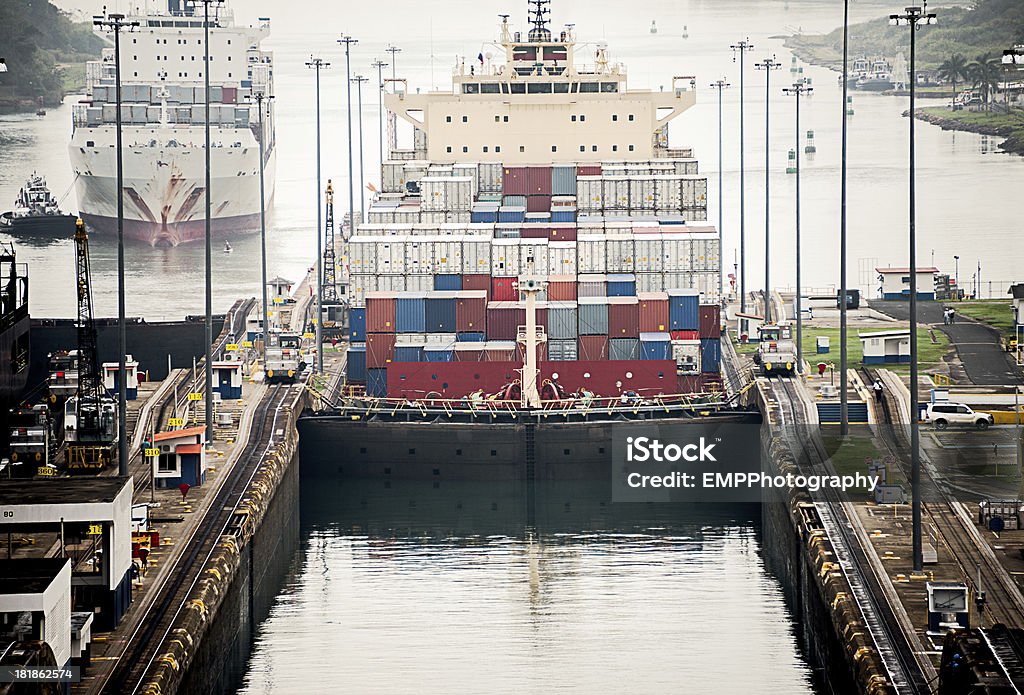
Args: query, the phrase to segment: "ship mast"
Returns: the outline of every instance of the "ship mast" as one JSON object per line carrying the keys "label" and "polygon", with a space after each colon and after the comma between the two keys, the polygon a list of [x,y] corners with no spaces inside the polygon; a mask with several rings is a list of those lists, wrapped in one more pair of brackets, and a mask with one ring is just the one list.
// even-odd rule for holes
{"label": "ship mast", "polygon": [[538,377],[539,373],[537,351],[540,344],[548,341],[544,327],[537,325],[536,316],[537,295],[545,290],[547,282],[534,275],[534,260],[531,256],[527,261],[527,273],[520,278],[519,289],[525,296],[526,325],[518,328],[517,343],[523,344],[525,356],[522,372],[522,390],[521,407],[539,409],[542,405],[538,387]]}
{"label": "ship mast", "polygon": [[529,22],[533,25],[528,35],[529,42],[551,42],[551,32],[547,25],[548,21],[547,15],[550,15],[550,0],[528,0],[531,6]]}

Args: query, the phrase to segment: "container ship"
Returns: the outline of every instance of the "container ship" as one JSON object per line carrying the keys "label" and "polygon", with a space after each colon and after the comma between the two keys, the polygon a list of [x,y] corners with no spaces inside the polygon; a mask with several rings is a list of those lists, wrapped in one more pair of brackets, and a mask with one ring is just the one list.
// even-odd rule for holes
{"label": "container ship", "polygon": [[[139,22],[137,29],[122,36],[120,53],[122,85],[121,112],[124,153],[124,229],[126,236],[157,246],[170,246],[205,238],[205,143],[206,97],[204,84],[203,7],[184,0],[169,0],[158,10],[150,3],[132,4],[135,10],[126,20]],[[258,231],[260,208],[260,140],[264,146],[267,201],[273,199],[276,158],[273,100],[265,100],[262,127],[253,94],[273,95],[273,55],[259,47],[270,32],[269,19],[261,18],[256,26],[235,26],[231,8],[217,2],[210,6],[210,19],[211,233],[218,236]],[[81,217],[93,233],[112,234],[117,230],[115,49],[105,47],[101,60],[86,63],[87,96],[73,107],[73,133],[69,148]]]}
{"label": "container ship", "polygon": [[[514,32],[505,16],[500,26],[499,61],[479,55],[475,64],[457,60],[450,92],[411,93],[401,78],[385,84],[391,159],[382,164],[382,189],[342,248],[348,308],[346,392],[331,408],[300,420],[303,447],[335,451],[338,471],[356,476],[450,474],[464,478],[535,475],[574,477],[608,470],[614,423],[635,419],[749,420],[754,415],[732,411],[721,377],[720,244],[717,230],[706,223],[707,184],[690,149],[669,147],[669,123],[695,103],[695,77],[674,76],[669,90],[628,90],[625,66],[611,62],[606,46],[597,46],[592,66],[579,63],[582,51],[571,28],[554,35],[548,27],[549,2],[531,2],[529,32]],[[397,148],[398,118],[413,128],[412,150]]]}

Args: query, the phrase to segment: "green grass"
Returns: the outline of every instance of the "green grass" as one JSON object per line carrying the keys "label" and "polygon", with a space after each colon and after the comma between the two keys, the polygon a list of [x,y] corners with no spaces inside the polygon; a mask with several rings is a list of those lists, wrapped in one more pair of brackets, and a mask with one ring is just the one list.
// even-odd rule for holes
{"label": "green grass", "polygon": [[[822,437],[827,451],[833,452],[830,461],[837,474],[844,475],[867,474],[866,458],[878,459],[883,457],[870,437],[859,437],[851,435],[844,440],[837,437],[828,435],[823,433]],[[852,499],[866,499],[868,495],[866,488],[855,488],[847,492]],[[893,482],[893,477],[890,473],[888,482]]]}
{"label": "green grass", "polygon": [[1015,130],[1024,129],[1024,111],[1018,110],[1012,110],[1008,113],[983,111],[953,111],[943,106],[941,107],[929,107],[920,110],[924,113],[960,123],[966,126],[981,126],[993,128],[1005,128]]}
{"label": "green grass", "polygon": [[[830,327],[818,327],[811,323],[805,323],[803,329],[803,347],[804,357],[812,367],[819,362],[838,362],[840,352],[839,329]],[[950,347],[948,338],[939,331],[930,332],[928,328],[918,327],[918,358],[921,369],[926,371],[941,364],[943,356],[947,353]],[[852,368],[863,367],[863,352],[858,330],[854,329],[848,332],[848,360]],[[822,355],[816,354],[816,339],[820,336],[827,336],[830,340],[830,352]],[[910,365],[902,364],[883,365],[897,372],[908,370]],[[882,329],[865,329],[865,333],[875,332]],[[896,324],[892,329],[906,327],[901,324]],[[937,343],[932,343],[932,335],[936,337]]]}
{"label": "green grass", "polygon": [[999,331],[1003,336],[1014,337],[1014,329],[1012,311],[1012,306],[1008,300],[985,300],[960,302],[952,305],[957,313],[971,318],[991,326]]}

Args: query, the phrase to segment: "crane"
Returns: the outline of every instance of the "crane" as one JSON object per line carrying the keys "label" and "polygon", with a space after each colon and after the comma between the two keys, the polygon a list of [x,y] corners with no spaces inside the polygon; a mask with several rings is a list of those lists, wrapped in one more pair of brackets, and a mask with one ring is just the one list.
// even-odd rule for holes
{"label": "crane", "polygon": [[67,442],[67,462],[69,470],[102,470],[112,461],[117,440],[117,407],[115,401],[106,393],[101,380],[97,346],[97,332],[93,310],[88,237],[83,220],[78,219],[75,234],[77,309],[78,386],[76,395],[65,404],[65,438]]}

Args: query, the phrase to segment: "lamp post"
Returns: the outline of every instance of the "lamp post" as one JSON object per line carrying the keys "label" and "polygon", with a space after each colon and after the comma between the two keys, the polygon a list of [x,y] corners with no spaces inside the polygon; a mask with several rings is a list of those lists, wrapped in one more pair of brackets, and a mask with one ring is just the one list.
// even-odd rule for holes
{"label": "lamp post", "polygon": [[764,320],[766,324],[771,322],[770,250],[770,197],[769,193],[770,183],[770,77],[771,71],[781,69],[782,65],[774,55],[755,64],[756,69],[764,70],[766,78],[765,133],[765,278],[764,301]]}
{"label": "lamp post", "polygon": [[382,71],[384,67],[388,66],[388,63],[378,59],[371,64],[371,67],[377,68],[378,74],[378,102],[379,109],[378,116],[379,138],[379,160],[382,167],[385,160],[384,155],[384,133],[383,100],[384,84],[383,82]]}
{"label": "lamp post", "polygon": [[848,141],[848,110],[847,106],[849,77],[848,72],[849,16],[849,0],[844,0],[843,38],[842,83],[841,168],[840,243],[840,366],[840,437],[845,438],[849,432],[849,417],[847,385],[848,350],[848,333],[847,242],[847,163]]}
{"label": "lamp post", "polygon": [[365,171],[364,158],[363,121],[362,84],[368,81],[367,77],[357,75],[350,80],[356,83],[357,87],[357,98],[359,142],[359,161],[360,219],[359,217],[360,224],[365,223],[365,186],[364,175]]}
{"label": "lamp post", "polygon": [[739,267],[739,278],[740,312],[745,313],[746,305],[745,268],[746,264],[745,251],[745,109],[744,86],[744,58],[746,53],[754,49],[748,38],[731,45],[734,63],[738,54],[740,67],[739,71],[740,107],[740,183],[739,196],[740,200]]}
{"label": "lamp post", "polygon": [[795,96],[795,150],[796,156],[795,165],[796,173],[795,203],[796,287],[796,325],[797,371],[803,374],[802,329],[802,294],[801,271],[801,204],[800,140],[800,105],[801,95],[813,93],[813,88],[808,86],[802,80],[795,83],[789,88],[784,88],[784,94]]}
{"label": "lamp post", "polygon": [[349,36],[344,35],[337,42],[345,46],[346,68],[347,111],[348,143],[348,164],[349,178],[348,182],[349,198],[349,235],[353,234],[355,225],[353,187],[353,168],[352,105],[350,59],[350,48],[359,41]]}
{"label": "lamp post", "polygon": [[318,57],[311,56],[305,65],[315,71],[316,111],[316,185],[315,196],[317,215],[316,233],[317,241],[317,269],[315,314],[315,331],[317,350],[317,373],[323,374],[322,302],[323,254],[322,247],[323,239],[321,206],[320,202],[321,188],[321,121],[320,98],[320,70],[330,68],[330,63],[325,61]]}
{"label": "lamp post", "polygon": [[956,286],[955,293],[956,300],[959,301],[960,297],[960,291],[958,271],[958,264],[960,256],[958,255],[954,255],[955,269],[954,281]]}
{"label": "lamp post", "polygon": [[910,309],[909,321],[910,339],[911,452],[912,482],[913,570],[920,572],[923,568],[920,484],[921,470],[919,432],[917,325],[916,203],[915,148],[916,34],[919,27],[936,23],[936,15],[928,12],[925,4],[920,7],[914,6],[905,8],[904,14],[890,14],[890,25],[910,27],[910,69],[909,152],[909,253]]}
{"label": "lamp post", "polygon": [[124,231],[123,153],[121,107],[120,34],[123,29],[130,31],[139,25],[139,21],[128,21],[123,14],[109,14],[105,18],[94,20],[94,26],[112,31],[114,35],[115,53],[115,77],[116,111],[115,117],[116,137],[117,230],[118,238],[118,448],[118,475],[128,476],[128,448],[126,420],[126,332]]}
{"label": "lamp post", "polygon": [[[711,83],[710,87],[718,90],[718,115],[719,119],[718,136],[718,205],[719,221],[718,226],[719,254],[721,258],[723,243],[723,128],[723,91],[730,86],[723,78]],[[719,301],[722,302],[724,298],[724,281],[721,267],[719,273]]]}
{"label": "lamp post", "polygon": [[391,54],[392,80],[396,79],[396,72],[397,54],[402,51],[402,49],[393,45],[389,44],[385,50]]}
{"label": "lamp post", "polygon": [[268,95],[260,89],[247,98],[257,103],[259,120],[260,188],[261,266],[262,292],[262,319],[263,323],[262,338],[262,356],[264,367],[266,369],[266,349],[269,331],[269,320],[267,274],[265,199],[265,139],[266,131],[264,125],[264,101],[268,101],[274,99],[273,95]]}

